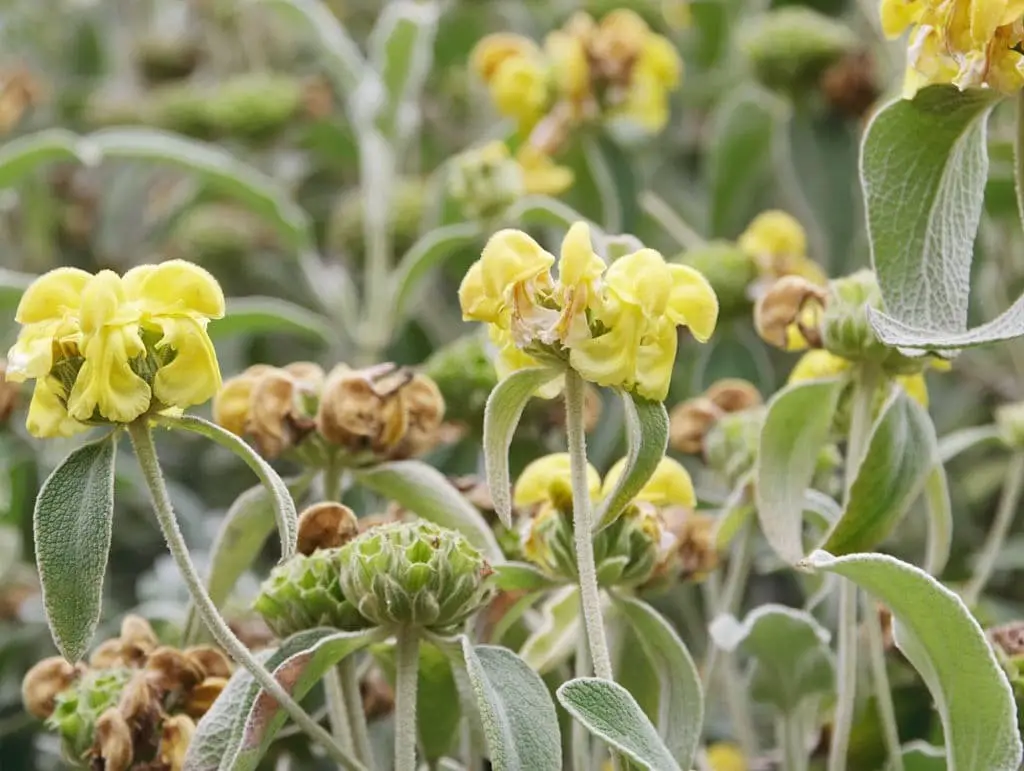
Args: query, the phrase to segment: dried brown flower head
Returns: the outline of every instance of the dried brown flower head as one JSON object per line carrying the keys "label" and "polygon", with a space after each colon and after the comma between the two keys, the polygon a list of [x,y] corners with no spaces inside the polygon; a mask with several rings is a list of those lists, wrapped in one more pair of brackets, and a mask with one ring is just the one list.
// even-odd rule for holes
{"label": "dried brown flower head", "polygon": [[688,454],[698,454],[702,451],[704,438],[707,432],[724,412],[708,397],[702,396],[682,402],[674,407],[670,414],[670,446],[677,451]]}
{"label": "dried brown flower head", "polygon": [[20,384],[6,381],[6,374],[7,364],[5,359],[0,359],[0,424],[6,423],[13,411],[17,406],[20,394]]}
{"label": "dried brown flower head", "polygon": [[319,549],[338,548],[356,536],[359,531],[358,520],[350,508],[339,503],[327,501],[308,506],[300,515],[298,522],[298,552],[307,556]]}
{"label": "dried brown flower head", "polygon": [[95,741],[92,752],[95,759],[102,760],[101,768],[105,771],[129,771],[133,758],[133,747],[132,734],[127,722],[121,712],[115,707],[110,707],[97,720],[95,728]]}
{"label": "dried brown flower head", "polygon": [[229,678],[232,673],[232,665],[226,656],[219,649],[206,645],[188,647],[184,652],[185,656],[200,669],[205,677],[218,677]]}
{"label": "dried brown flower head", "polygon": [[81,669],[67,662],[63,657],[55,656],[43,660],[35,664],[26,674],[22,682],[22,700],[27,712],[40,719],[46,719],[53,713],[56,696],[70,686],[81,675]]}
{"label": "dried brown flower head", "polygon": [[190,657],[180,650],[167,646],[159,648],[150,655],[145,666],[146,675],[149,682],[163,698],[169,697],[173,699],[189,692],[204,679],[204,673],[201,667]]}
{"label": "dried brown flower head", "polygon": [[826,290],[802,277],[795,275],[787,275],[778,279],[758,298],[754,312],[754,322],[758,333],[766,342],[783,349],[798,347],[793,338],[796,333],[811,347],[820,347],[821,339],[818,324],[820,313],[824,306],[828,295]]}

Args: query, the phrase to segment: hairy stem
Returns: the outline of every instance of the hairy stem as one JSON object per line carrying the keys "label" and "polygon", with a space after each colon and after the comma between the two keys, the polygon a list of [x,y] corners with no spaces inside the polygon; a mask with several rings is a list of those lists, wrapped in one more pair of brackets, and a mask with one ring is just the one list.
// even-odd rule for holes
{"label": "hairy stem", "polygon": [[996,514],[980,555],[977,560],[974,573],[963,593],[963,599],[969,606],[976,603],[988,582],[994,570],[996,562],[1018,510],[1024,486],[1024,452],[1017,452],[1011,457]]}
{"label": "hairy stem", "polygon": [[300,728],[324,748],[332,759],[351,771],[369,771],[366,767],[339,745],[328,732],[309,716],[276,679],[262,665],[236,636],[220,614],[208,593],[192,560],[175,516],[162,474],[147,417],[143,417],[127,426],[136,456],[149,490],[157,519],[168,546],[204,622],[217,642],[235,662],[246,669],[266,692],[271,695]]}
{"label": "hairy stem", "polygon": [[[572,720],[571,743],[572,767],[574,771],[589,771],[592,767],[591,748],[588,731],[579,720]],[[590,676],[591,664],[586,635],[581,633],[577,638],[576,651],[574,662],[574,676],[578,678]]]}
{"label": "hairy stem", "polygon": [[573,499],[573,523],[581,600],[587,639],[595,674],[600,678],[613,680],[613,673],[601,610],[601,597],[597,577],[593,537],[591,504],[587,471],[586,445],[584,423],[584,383],[580,375],[571,369],[566,372],[565,394],[567,435],[570,458]]}
{"label": "hairy stem", "polygon": [[879,614],[866,594],[863,594],[863,615],[867,632],[869,661],[883,737],[889,757],[889,771],[904,771],[903,760],[896,717],[886,665],[883,634]]}
{"label": "hairy stem", "polygon": [[1015,188],[1019,214],[1024,219],[1024,92],[1020,92],[1017,97],[1016,108],[1016,129],[1014,145],[1015,161]]}
{"label": "hairy stem", "polygon": [[340,663],[338,667],[343,695],[350,721],[355,752],[359,760],[372,768],[375,764],[360,687],[357,662],[355,657],[349,656]]}
{"label": "hairy stem", "polygon": [[394,771],[416,771],[417,721],[417,699],[419,652],[419,639],[417,629],[403,626],[397,633],[396,650],[395,755]]}
{"label": "hairy stem", "polygon": [[800,710],[795,710],[794,712],[777,718],[776,725],[777,741],[781,748],[784,761],[783,768],[787,771],[806,771],[808,764],[808,755],[804,737],[804,727]]}
{"label": "hairy stem", "polygon": [[337,668],[333,667],[325,674],[323,682],[327,709],[333,736],[338,743],[348,752],[353,752],[353,741],[351,723],[343,693],[340,676]]}

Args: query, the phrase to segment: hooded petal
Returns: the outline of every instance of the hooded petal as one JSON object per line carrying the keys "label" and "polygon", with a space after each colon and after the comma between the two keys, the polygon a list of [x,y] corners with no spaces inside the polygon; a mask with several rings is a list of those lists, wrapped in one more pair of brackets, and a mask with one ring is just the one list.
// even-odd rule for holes
{"label": "hooded petal", "polygon": [[129,271],[123,278],[126,293],[130,299],[136,301],[141,309],[149,315],[190,314],[213,319],[221,318],[225,311],[225,301],[222,289],[216,279],[205,269],[184,260],[170,260],[157,265],[140,266]]}
{"label": "hooded petal", "polygon": [[646,248],[624,256],[611,263],[605,274],[605,284],[621,301],[643,309],[648,318],[656,318],[664,313],[668,302],[672,284],[672,276],[661,254],[654,250]]}
{"label": "hooded petal", "polygon": [[483,279],[483,267],[479,259],[469,269],[461,282],[458,294],[464,320],[492,323],[498,323],[502,306],[501,299],[489,296],[485,287]]}
{"label": "hooded petal", "polygon": [[186,316],[156,319],[163,331],[163,336],[157,346],[158,352],[170,347],[176,354],[171,362],[159,368],[153,382],[153,395],[164,405],[185,408],[206,402],[216,394],[221,384],[221,377],[215,350],[205,328],[205,323]]}
{"label": "hooded petal", "polygon": [[6,379],[12,382],[23,382],[27,379],[42,378],[48,374],[53,365],[53,349],[55,338],[61,323],[60,319],[29,324],[23,327],[14,346],[8,351],[7,362]]}
{"label": "hooded petal", "polygon": [[[692,506],[696,505],[696,497],[691,477],[687,470],[678,462],[665,456],[659,463],[651,477],[634,500],[652,503],[657,506],[669,506],[673,505]],[[622,457],[607,473],[602,484],[601,493],[602,497],[608,496],[621,477],[626,467],[627,459]]]}
{"label": "hooded petal", "polygon": [[128,305],[121,277],[109,270],[103,270],[91,278],[81,293],[81,305],[79,311],[81,329],[87,341],[83,344],[88,345],[88,339],[99,332],[104,327],[128,324],[137,319],[137,312]]}
{"label": "hooded petal", "polygon": [[65,314],[76,311],[79,307],[81,293],[93,275],[77,268],[63,267],[48,272],[32,282],[21,297],[14,319],[21,324],[29,324],[63,318]]}
{"label": "hooded petal", "polygon": [[589,225],[584,222],[576,222],[571,226],[562,242],[558,265],[559,283],[564,287],[572,287],[582,284],[591,285],[599,279],[607,266],[604,260],[593,251]]}
{"label": "hooded petal", "polygon": [[716,327],[719,309],[718,299],[711,285],[703,275],[692,267],[672,263],[668,268],[671,275],[671,286],[666,315],[674,324],[687,326],[698,341],[707,342]]}
{"label": "hooded petal", "polygon": [[37,380],[27,414],[26,427],[30,434],[39,438],[66,437],[88,430],[89,426],[72,419],[60,398],[51,379],[44,377]]}
{"label": "hooded petal", "polygon": [[632,387],[636,373],[642,316],[639,309],[630,308],[616,315],[615,322],[604,335],[579,342],[570,349],[570,366],[585,379],[599,385],[611,387]]}
{"label": "hooded petal", "polygon": [[678,337],[675,325],[669,319],[662,319],[654,334],[646,335],[638,351],[636,369],[634,377],[635,390],[642,397],[658,401],[664,400],[668,394],[678,346]]}
{"label": "hooded petal", "polygon": [[130,360],[142,352],[144,347],[136,332],[118,328],[101,330],[88,343],[84,352],[85,360],[68,398],[68,411],[72,418],[82,421],[92,420],[95,411],[108,421],[119,423],[129,423],[147,411],[151,401],[151,390],[148,384],[130,368]]}
{"label": "hooded petal", "polygon": [[513,229],[503,229],[491,236],[481,253],[481,280],[486,297],[501,298],[515,285],[545,276],[556,259],[525,232]]}
{"label": "hooded petal", "polygon": [[[528,464],[516,480],[513,496],[515,506],[524,507],[544,502],[552,502],[556,498],[559,490],[568,490],[571,498],[570,457],[568,453],[555,453],[540,458]],[[601,488],[601,481],[598,472],[592,465],[588,464],[587,470],[588,488],[592,499],[596,498]]]}

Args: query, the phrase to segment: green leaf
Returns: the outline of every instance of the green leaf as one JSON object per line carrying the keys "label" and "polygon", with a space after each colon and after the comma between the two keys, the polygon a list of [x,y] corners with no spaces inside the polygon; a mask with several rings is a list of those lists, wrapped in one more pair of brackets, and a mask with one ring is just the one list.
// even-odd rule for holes
{"label": "green leaf", "polygon": [[743,86],[722,99],[711,116],[707,134],[714,142],[708,150],[709,226],[711,237],[735,237],[753,216],[757,197],[764,185],[770,165],[774,138],[780,124],[781,107],[779,101],[768,92],[758,87]]}
{"label": "green leaf", "polygon": [[942,463],[936,463],[926,480],[924,490],[925,503],[928,515],[928,529],[925,566],[925,571],[934,576],[939,576],[945,568],[951,554],[953,526],[953,514],[947,477]]}
{"label": "green leaf", "polygon": [[1011,340],[1024,334],[1024,297],[1021,297],[1008,309],[991,321],[968,330],[959,332],[944,332],[903,322],[875,309],[868,308],[870,322],[881,340],[887,344],[900,347],[913,352],[930,350],[934,351],[957,350]]}
{"label": "green leaf", "polygon": [[169,428],[178,428],[202,435],[229,450],[245,461],[266,488],[273,502],[281,546],[281,560],[283,561],[294,555],[297,544],[297,514],[289,489],[270,465],[240,438],[220,426],[197,416],[184,415],[179,417],[157,416],[154,422]]}
{"label": "green leaf", "polygon": [[40,131],[5,142],[0,152],[0,190],[15,186],[28,175],[45,165],[58,162],[85,163],[96,160],[94,151],[83,144],[77,135],[64,129],[54,128]]}
{"label": "green leaf", "polygon": [[926,480],[937,461],[937,444],[933,425],[926,410],[898,386],[893,386],[891,395],[873,427],[867,450],[859,465],[842,518],[836,524],[822,548],[835,555],[874,550],[891,532],[923,489]]}
{"label": "green leaf", "polygon": [[37,276],[30,274],[22,273],[0,268],[0,313],[4,316],[13,316],[24,292]]}
{"label": "green leaf", "polygon": [[528,195],[517,200],[505,213],[505,218],[509,224],[518,224],[522,226],[541,226],[562,228],[568,230],[574,223],[582,221],[589,223],[595,242],[603,236],[603,230],[596,224],[566,204],[556,199],[538,195]]}
{"label": "green leaf", "polygon": [[751,516],[757,512],[751,502],[752,490],[751,486],[755,476],[755,470],[752,469],[741,477],[722,505],[716,521],[715,532],[715,541],[716,549],[720,552],[726,551],[733,540]]}
{"label": "green leaf", "polygon": [[478,223],[457,223],[432,230],[417,240],[401,259],[393,276],[394,297],[392,305],[392,313],[398,318],[404,318],[417,290],[426,276],[452,254],[478,240],[484,231]]}
{"label": "green leaf", "polygon": [[69,662],[78,662],[89,646],[100,617],[104,579],[111,542],[114,499],[114,468],[116,441],[113,432],[100,440],[80,447],[67,456],[42,485],[36,503],[34,515],[35,554],[47,619],[56,647]]}
{"label": "green leaf", "polygon": [[938,439],[938,451],[939,461],[944,465],[963,452],[967,451],[976,446],[991,442],[998,442],[1000,438],[998,427],[994,425],[985,425],[956,430]]}
{"label": "green leaf", "polygon": [[559,582],[529,563],[515,562],[507,562],[495,567],[494,586],[498,589],[504,591],[526,591],[531,592],[540,591],[558,586]]}
{"label": "green leaf", "polygon": [[[210,551],[206,588],[211,599],[218,608],[228,599],[240,576],[252,566],[267,539],[274,530],[276,522],[273,499],[267,488],[261,484],[246,490],[231,504],[224,517]],[[302,476],[284,481],[293,499],[303,498],[311,483],[314,474],[308,472]],[[189,609],[183,633],[186,643],[195,641],[200,633],[201,622],[193,604]]]}
{"label": "green leaf", "polygon": [[897,646],[921,675],[931,694],[942,722],[949,771],[1017,771],[1024,754],[1017,728],[1017,714],[1012,689],[983,631],[959,597],[919,568],[882,554],[859,554],[837,557],[817,550],[806,561],[807,566],[848,578],[886,604],[894,616],[894,638]]}
{"label": "green leaf", "polygon": [[626,597],[616,597],[615,608],[625,616],[647,658],[658,674],[661,685],[658,725],[659,732],[677,763],[684,769],[691,769],[700,740],[704,716],[704,701],[699,673],[685,645],[671,625],[656,611],[644,602]]}
{"label": "green leaf", "polygon": [[1003,97],[997,90],[970,89],[963,91],[949,84],[924,88],[912,100],[898,99],[876,113],[866,132],[861,152],[861,169],[873,266],[877,274],[886,312],[872,315],[872,321],[884,341],[924,348],[917,342],[898,341],[888,322],[915,327],[933,337],[954,336],[966,330],[972,250],[981,215],[988,163],[985,141],[987,119],[994,105]]}
{"label": "green leaf", "polygon": [[335,345],[339,337],[339,331],[333,327],[330,320],[321,315],[293,303],[273,297],[248,297],[244,298],[232,298],[227,301],[227,311],[224,317],[213,321],[208,327],[212,340],[221,340],[235,335],[278,334],[292,334],[306,338],[325,346]]}
{"label": "green leaf", "polygon": [[415,459],[383,463],[354,471],[354,478],[360,483],[422,517],[439,525],[459,531],[495,565],[504,559],[493,532],[480,512],[454,488],[445,476],[431,466]]}
{"label": "green leaf", "polygon": [[583,633],[580,614],[580,600],[576,585],[568,585],[551,593],[544,601],[540,608],[541,621],[523,645],[520,654],[530,667],[542,675],[549,672],[570,658],[575,651],[578,635]]}
{"label": "green leaf", "polygon": [[834,662],[829,646],[830,634],[810,613],[776,604],[767,604],[754,609],[741,624],[731,615],[718,616],[711,624],[710,633],[717,646],[727,651],[741,650],[751,658],[750,693],[754,701],[771,705],[784,715],[793,715],[807,699],[826,695],[834,690]]}
{"label": "green leaf", "polygon": [[944,748],[934,746],[923,741],[914,741],[903,746],[902,751],[903,771],[947,771]]}
{"label": "green leaf", "polygon": [[762,530],[770,545],[783,560],[792,564],[804,557],[802,534],[804,498],[813,478],[821,448],[827,440],[839,398],[846,384],[843,378],[796,383],[781,390],[770,400],[760,439],[756,469],[756,488],[757,508]]}
{"label": "green leaf", "polygon": [[612,490],[601,504],[595,518],[599,529],[606,527],[616,520],[628,504],[632,501],[655,472],[667,449],[669,426],[668,414],[663,403],[642,398],[625,392],[621,392],[626,426],[627,454],[626,468]]}
{"label": "green leaf", "polygon": [[592,734],[620,751],[641,768],[651,771],[681,771],[680,767],[634,698],[626,689],[614,682],[597,678],[578,678],[564,683],[555,693],[564,708]]}
{"label": "green leaf", "polygon": [[506,527],[511,527],[512,502],[508,452],[510,445],[526,404],[538,389],[558,376],[558,372],[550,368],[539,367],[519,370],[513,373],[497,384],[489,396],[485,408],[483,431],[483,445],[486,475],[496,514]]}
{"label": "green leaf", "polygon": [[609,233],[628,233],[634,230],[640,218],[639,187],[629,155],[618,144],[606,136],[596,138],[588,137],[583,139],[582,148],[587,170],[599,194],[603,212],[603,224]]}
{"label": "green leaf", "polygon": [[198,174],[207,182],[216,186],[219,191],[231,196],[273,225],[284,240],[297,251],[311,250],[315,247],[308,216],[285,193],[282,187],[272,178],[215,145],[188,139],[166,131],[144,128],[101,129],[85,138],[97,147],[102,157],[150,160],[170,164]]}
{"label": "green leaf", "polygon": [[[257,684],[247,670],[239,668],[230,679],[224,691],[199,723],[188,749],[184,767],[192,771],[254,771],[287,718],[276,701]],[[282,642],[280,647],[264,661],[264,665],[292,697],[300,701],[324,675],[331,668],[348,656],[380,639],[384,633],[377,629],[354,632],[340,632],[328,629],[302,631]]]}
{"label": "green leaf", "polygon": [[462,637],[463,654],[482,722],[490,756],[491,767],[496,771],[559,771],[562,767],[562,751],[556,711],[547,688],[535,671],[508,649],[492,646],[473,646],[467,638]]}

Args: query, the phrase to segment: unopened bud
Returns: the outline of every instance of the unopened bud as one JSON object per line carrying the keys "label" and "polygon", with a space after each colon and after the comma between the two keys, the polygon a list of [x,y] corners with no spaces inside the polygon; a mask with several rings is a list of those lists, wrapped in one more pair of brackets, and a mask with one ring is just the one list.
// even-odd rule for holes
{"label": "unopened bud", "polygon": [[1024,401],[997,407],[994,412],[995,422],[1001,439],[1008,447],[1015,450],[1024,449]]}
{"label": "unopened bud", "polygon": [[206,645],[199,645],[185,649],[184,654],[189,660],[201,669],[205,677],[215,677],[230,678],[232,671],[231,663],[219,649]]}
{"label": "unopened bud", "polygon": [[203,679],[203,672],[199,666],[183,652],[165,645],[153,652],[146,663],[145,672],[149,682],[160,694],[178,694],[190,691]]}
{"label": "unopened bud", "polygon": [[478,147],[468,149],[452,159],[446,179],[447,194],[453,201],[457,202],[464,217],[474,220],[489,219],[499,216],[516,200],[525,193],[524,172],[503,141],[497,140]]}
{"label": "unopened bud", "polygon": [[94,756],[102,761],[102,768],[106,771],[126,771],[130,768],[133,758],[133,751],[131,731],[124,717],[117,708],[110,708],[103,713],[96,722],[95,735]]}
{"label": "unopened bud", "polygon": [[187,714],[194,719],[199,719],[210,709],[214,702],[227,685],[228,680],[223,677],[207,677],[189,693],[184,707]]}
{"label": "unopened bud", "polygon": [[186,715],[179,714],[167,718],[163,721],[158,756],[159,760],[168,771],[183,771],[188,748],[196,729],[195,724],[191,718]]}
{"label": "unopened bud", "polygon": [[[378,454],[385,454],[399,442],[407,428],[407,418],[399,393],[403,380],[398,378],[394,365],[380,365],[372,368],[356,371],[338,368],[328,377],[321,398],[316,421],[319,432],[327,441],[339,445],[354,454],[368,451]],[[406,382],[409,378],[403,375]]]}
{"label": "unopened bud", "polygon": [[48,721],[48,725],[56,730],[60,737],[64,755],[78,762],[87,762],[96,742],[96,728],[98,719],[111,708],[116,707],[135,670],[123,668],[103,670],[88,670],[68,688],[57,695],[53,712]]}
{"label": "unopened bud", "polygon": [[67,689],[79,677],[79,670],[62,657],[54,656],[43,660],[34,665],[26,674],[22,682],[22,700],[26,711],[37,718],[44,719],[50,717],[54,710],[56,696]]}
{"label": "unopened bud", "polygon": [[711,284],[719,301],[721,315],[725,318],[732,317],[741,312],[748,313],[751,301],[748,289],[758,277],[758,266],[753,256],[732,243],[724,241],[714,241],[688,250],[674,261],[697,269]]}
{"label": "unopened bud", "polygon": [[818,316],[828,296],[825,290],[800,276],[790,275],[777,279],[758,300],[754,312],[754,321],[758,334],[768,343],[786,350],[795,350],[808,345],[815,347],[820,346],[820,335],[818,329]]}
{"label": "unopened bud", "polygon": [[679,452],[687,454],[698,454],[702,452],[706,434],[723,413],[722,409],[706,396],[702,396],[679,403],[670,412],[670,427],[669,442],[671,447]]}
{"label": "unopened bud", "polygon": [[298,522],[298,552],[304,555],[310,555],[318,549],[330,549],[342,546],[358,534],[358,520],[350,508],[339,503],[327,501],[315,504],[307,508],[300,514]]}

